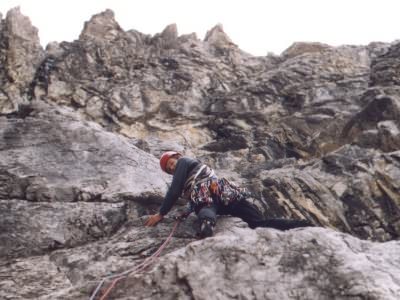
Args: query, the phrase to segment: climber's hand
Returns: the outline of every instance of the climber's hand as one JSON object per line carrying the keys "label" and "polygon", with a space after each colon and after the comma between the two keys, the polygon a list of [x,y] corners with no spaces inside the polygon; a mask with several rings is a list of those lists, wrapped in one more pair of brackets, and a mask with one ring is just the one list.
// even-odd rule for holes
{"label": "climber's hand", "polygon": [[150,226],[154,226],[163,219],[163,216],[158,213],[157,214],[151,215],[146,221],[144,225],[150,227]]}

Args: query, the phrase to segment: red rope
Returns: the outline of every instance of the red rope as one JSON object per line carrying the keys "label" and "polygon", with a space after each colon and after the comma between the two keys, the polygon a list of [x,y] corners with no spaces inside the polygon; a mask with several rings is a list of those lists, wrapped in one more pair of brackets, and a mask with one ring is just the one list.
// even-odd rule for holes
{"label": "red rope", "polygon": [[[133,274],[143,270],[156,260],[156,259],[161,253],[163,249],[167,246],[170,241],[180,222],[180,220],[178,220],[175,224],[171,232],[168,237],[155,253],[153,253],[150,257],[145,259],[141,264],[129,270],[123,272],[119,274],[116,274],[110,277],[116,278],[111,282],[111,284],[110,285],[101,297],[100,300],[105,300],[113,288],[114,288],[118,281],[127,276],[133,273]],[[104,279],[103,279],[93,294],[90,299],[94,299],[102,284],[108,277]]]}

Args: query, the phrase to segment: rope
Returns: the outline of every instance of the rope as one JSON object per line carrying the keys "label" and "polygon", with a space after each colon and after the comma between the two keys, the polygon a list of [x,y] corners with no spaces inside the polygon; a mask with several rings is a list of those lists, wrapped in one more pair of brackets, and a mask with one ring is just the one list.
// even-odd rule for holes
{"label": "rope", "polygon": [[162,250],[168,245],[181,220],[177,220],[171,232],[167,238],[157,251],[147,258],[139,265],[133,268],[120,273],[108,276],[103,278],[100,282],[91,296],[88,300],[94,300],[97,294],[100,290],[105,281],[110,279],[114,279],[110,285],[101,297],[100,300],[105,300],[108,295],[114,287],[118,281],[130,274],[133,273],[133,274],[143,270],[155,261],[157,257],[161,254]]}

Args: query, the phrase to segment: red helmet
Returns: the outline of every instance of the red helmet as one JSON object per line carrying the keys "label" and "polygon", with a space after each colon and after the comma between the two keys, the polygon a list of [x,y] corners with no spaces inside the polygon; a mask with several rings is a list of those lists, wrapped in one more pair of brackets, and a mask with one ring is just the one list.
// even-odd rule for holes
{"label": "red helmet", "polygon": [[167,163],[169,159],[170,158],[176,155],[182,155],[178,152],[174,151],[168,151],[163,153],[160,159],[160,166],[163,171],[167,173],[169,173],[166,170]]}

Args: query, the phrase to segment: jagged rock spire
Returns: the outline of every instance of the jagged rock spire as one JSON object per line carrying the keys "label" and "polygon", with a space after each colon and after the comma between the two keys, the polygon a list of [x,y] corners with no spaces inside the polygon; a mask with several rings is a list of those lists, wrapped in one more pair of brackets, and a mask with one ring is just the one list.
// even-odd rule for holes
{"label": "jagged rock spire", "polygon": [[115,19],[114,12],[108,8],[104,12],[94,15],[89,21],[85,22],[84,28],[79,37],[80,40],[96,40],[101,41],[108,40],[112,40],[120,33],[124,31],[120,26]]}
{"label": "jagged rock spire", "polygon": [[178,34],[177,25],[174,23],[169,25],[162,31],[161,36],[162,38],[166,40],[174,40],[178,38]]}
{"label": "jagged rock spire", "polygon": [[18,110],[19,105],[27,102],[29,87],[35,75],[36,69],[41,62],[44,55],[44,52],[39,40],[38,29],[32,25],[30,19],[22,14],[18,6],[8,11],[5,20],[3,20],[0,29],[0,38],[2,42],[0,44],[0,82],[2,82],[2,90],[0,93],[0,113],[10,113]]}
{"label": "jagged rock spire", "polygon": [[9,10],[6,16],[6,27],[10,37],[18,37],[36,44],[36,47],[40,47],[40,43],[38,33],[38,29],[32,25],[30,19],[22,14],[19,7],[16,7],[10,10]]}
{"label": "jagged rock spire", "polygon": [[165,49],[171,49],[176,47],[177,46],[178,38],[178,34],[177,25],[175,24],[169,24],[160,34],[156,34],[153,39],[153,44],[154,46],[155,44],[158,49],[158,50]]}
{"label": "jagged rock spire", "polygon": [[204,41],[210,44],[211,45],[221,48],[222,47],[226,47],[230,46],[235,45],[226,33],[224,32],[222,24],[217,24],[217,25],[207,32]]}

